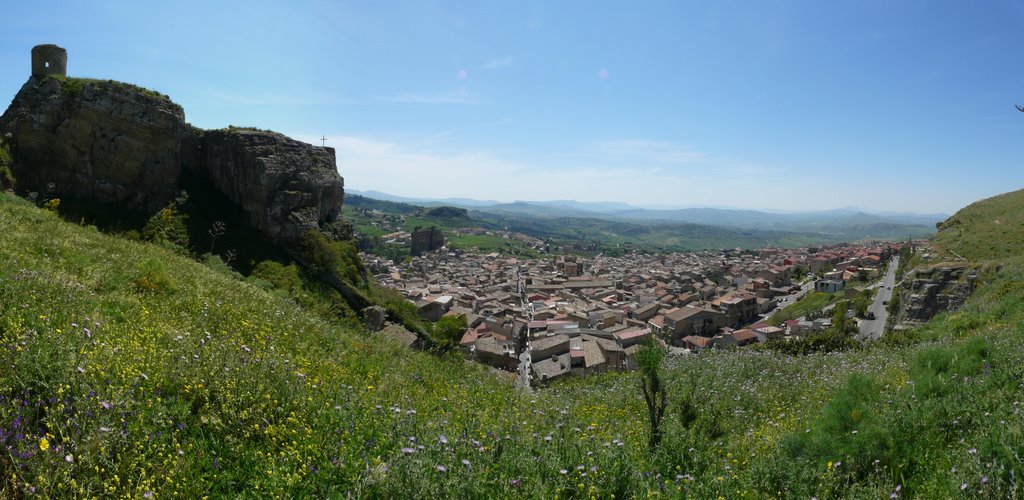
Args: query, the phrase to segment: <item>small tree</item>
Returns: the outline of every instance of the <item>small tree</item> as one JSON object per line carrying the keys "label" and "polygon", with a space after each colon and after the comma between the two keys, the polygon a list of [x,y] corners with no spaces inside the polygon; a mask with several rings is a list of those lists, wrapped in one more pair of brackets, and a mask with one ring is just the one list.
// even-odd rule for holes
{"label": "small tree", "polygon": [[636,353],[636,360],[641,375],[640,385],[647,406],[650,426],[650,433],[649,446],[653,449],[661,442],[661,431],[660,427],[667,405],[667,396],[661,377],[660,368],[664,353],[663,349],[651,339]]}
{"label": "small tree", "polygon": [[431,341],[436,352],[443,353],[452,351],[458,348],[461,338],[468,328],[467,319],[465,315],[460,314],[453,316],[444,316],[431,326]]}
{"label": "small tree", "polygon": [[188,195],[183,191],[180,196],[174,200],[166,207],[162,209],[152,216],[144,227],[142,233],[144,239],[161,244],[166,244],[183,252],[187,252],[190,245],[186,223],[188,216],[182,213],[182,209],[188,200]]}
{"label": "small tree", "polygon": [[846,333],[856,327],[854,326],[847,316],[850,304],[849,301],[843,301],[836,304],[833,309],[832,320],[832,328],[839,333]]}

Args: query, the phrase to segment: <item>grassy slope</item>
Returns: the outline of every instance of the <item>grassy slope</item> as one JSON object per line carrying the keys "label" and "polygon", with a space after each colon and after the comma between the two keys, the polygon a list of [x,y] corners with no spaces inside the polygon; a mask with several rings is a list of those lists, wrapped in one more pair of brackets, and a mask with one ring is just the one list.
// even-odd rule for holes
{"label": "grassy slope", "polygon": [[843,293],[810,292],[798,301],[786,307],[772,315],[767,322],[773,325],[778,325],[786,321],[804,316],[811,312],[820,310],[832,302],[842,297]]}
{"label": "grassy slope", "polygon": [[[992,497],[1021,496],[1022,465],[1016,454],[1024,445],[1020,382],[1024,376],[1024,264],[1013,260],[958,313],[944,315],[923,329],[868,350],[796,358],[751,351],[710,353],[666,362],[670,403],[664,444],[653,454],[646,449],[645,413],[634,374],[578,379],[523,396],[501,379],[466,363],[437,359],[322,322],[287,301],[155,247],[115,239],[0,194],[0,373],[0,498],[33,491],[47,495],[249,495],[357,495],[493,497],[685,494],[701,497],[880,497],[893,493],[945,498],[975,492]],[[929,376],[947,351],[974,360],[963,339],[980,336],[987,340],[985,363]],[[692,420],[679,406],[694,386]]]}
{"label": "grassy slope", "polygon": [[959,211],[949,219],[942,223],[941,229],[933,239],[934,245],[950,257],[958,255],[972,261],[999,259],[1024,254],[1024,213],[1024,190],[1018,190],[976,202]]}

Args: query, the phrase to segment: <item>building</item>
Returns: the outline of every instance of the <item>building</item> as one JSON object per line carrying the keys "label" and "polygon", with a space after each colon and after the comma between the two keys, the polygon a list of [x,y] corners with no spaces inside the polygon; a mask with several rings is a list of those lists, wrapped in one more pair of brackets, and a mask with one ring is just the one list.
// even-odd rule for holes
{"label": "building", "polygon": [[695,335],[713,336],[721,328],[726,325],[727,319],[726,314],[720,311],[700,308],[689,305],[673,309],[665,313],[663,335],[669,339],[674,345],[678,345],[685,336]]}
{"label": "building", "polygon": [[823,279],[815,282],[815,291],[819,292],[834,293],[842,290],[845,286],[845,282],[841,280],[829,279]]}
{"label": "building", "polygon": [[420,256],[427,252],[437,250],[443,247],[445,243],[443,234],[441,230],[434,225],[428,229],[424,229],[416,228],[411,235],[411,255],[415,257]]}

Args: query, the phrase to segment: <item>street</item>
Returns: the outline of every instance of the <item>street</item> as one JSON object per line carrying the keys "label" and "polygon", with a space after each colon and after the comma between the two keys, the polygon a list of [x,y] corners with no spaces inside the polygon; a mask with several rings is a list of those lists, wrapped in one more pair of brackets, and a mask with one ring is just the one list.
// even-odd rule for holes
{"label": "street", "polygon": [[895,273],[899,263],[899,256],[893,258],[888,267],[886,273],[880,282],[874,302],[869,307],[868,311],[875,314],[875,320],[863,319],[860,323],[860,330],[855,338],[864,341],[871,341],[879,339],[883,333],[887,320],[888,314],[886,305],[891,298],[893,293],[892,289],[895,283]]}
{"label": "street", "polygon": [[814,289],[814,280],[809,280],[801,286],[800,290],[793,294],[781,297],[778,301],[777,307],[771,311],[760,316],[763,321],[767,319],[777,312],[799,300],[810,291]]}

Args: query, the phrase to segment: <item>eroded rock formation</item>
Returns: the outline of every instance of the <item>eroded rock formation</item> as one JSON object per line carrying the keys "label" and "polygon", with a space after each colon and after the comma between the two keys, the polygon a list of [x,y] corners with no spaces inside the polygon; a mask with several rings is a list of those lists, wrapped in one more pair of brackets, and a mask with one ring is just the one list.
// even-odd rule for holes
{"label": "eroded rock formation", "polygon": [[249,216],[250,223],[273,241],[295,241],[304,231],[335,221],[340,213],[344,195],[342,178],[336,171],[334,149],[312,146],[272,132],[233,129],[208,131],[203,134],[200,174],[205,174],[217,189],[233,202],[241,206]]}
{"label": "eroded rock formation", "polygon": [[976,271],[963,266],[952,266],[935,268],[920,268],[912,270],[905,275],[897,292],[900,296],[900,310],[896,322],[904,328],[924,324],[939,313],[958,310],[970,296],[976,285],[977,278]]}
{"label": "eroded rock formation", "polygon": [[185,122],[183,110],[165,97],[130,86],[111,82],[72,82],[62,77],[32,77],[21,89],[8,109],[0,119],[0,129],[11,149],[14,171],[21,187],[42,191],[50,184],[57,195],[87,198],[103,202],[123,202],[134,207],[153,209],[165,204],[177,194],[182,161],[182,142],[192,132]]}
{"label": "eroded rock formation", "polygon": [[[351,237],[350,227],[338,221],[343,201],[343,178],[337,173],[334,149],[305,144],[274,132],[235,128],[205,131],[187,125],[183,109],[159,93],[119,82],[66,78],[60,65],[47,67],[49,73],[30,76],[0,120],[0,131],[11,150],[15,175],[22,190],[44,192],[59,197],[74,197],[124,205],[142,211],[152,211],[164,206],[182,190],[183,177],[205,180],[246,213],[249,223],[273,243],[289,245],[309,229],[320,229],[335,237]],[[43,55],[59,63],[63,48],[41,45],[47,49],[33,56],[34,73]]]}

